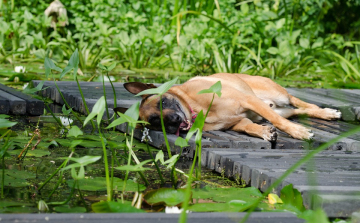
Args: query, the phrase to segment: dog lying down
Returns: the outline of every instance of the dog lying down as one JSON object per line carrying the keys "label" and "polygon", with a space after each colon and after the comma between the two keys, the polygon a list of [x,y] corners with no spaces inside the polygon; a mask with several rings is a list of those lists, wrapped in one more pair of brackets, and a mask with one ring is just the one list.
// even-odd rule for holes
{"label": "dog lying down", "polygon": [[[311,130],[301,125],[293,123],[285,118],[297,115],[301,115],[328,120],[338,119],[342,116],[339,111],[328,108],[320,108],[316,105],[307,103],[289,94],[284,88],[267,78],[259,76],[253,76],[242,74],[219,73],[205,77],[195,77],[181,85],[171,87],[162,97],[162,102],[164,121],[166,131],[170,133],[179,135],[179,132],[189,130],[197,113],[202,110],[206,112],[213,96],[212,94],[197,94],[200,90],[207,89],[218,81],[221,81],[222,87],[222,95],[220,98],[216,95],[209,113],[205,121],[204,131],[217,130],[232,130],[245,133],[272,142],[276,141],[277,135],[275,127],[260,125],[255,123],[264,118],[269,121],[277,128],[292,136],[293,138],[307,140],[312,139],[314,135]],[[160,98],[156,95],[142,95],[142,99],[139,116],[141,120],[148,121],[150,129],[161,130],[160,111]],[[146,84],[138,82],[124,83],[124,87],[133,94],[137,94],[149,88],[157,88],[152,84]]]}

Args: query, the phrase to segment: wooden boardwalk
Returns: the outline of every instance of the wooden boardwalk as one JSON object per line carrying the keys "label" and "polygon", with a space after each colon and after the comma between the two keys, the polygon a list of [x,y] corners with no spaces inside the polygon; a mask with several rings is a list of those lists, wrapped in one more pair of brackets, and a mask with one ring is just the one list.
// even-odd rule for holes
{"label": "wooden boardwalk", "polygon": [[[277,143],[273,144],[260,139],[232,131],[210,131],[203,134],[202,164],[208,168],[234,179],[241,180],[247,184],[258,188],[264,192],[274,181],[292,165],[307,153],[306,148],[315,147],[357,126],[360,119],[360,90],[333,89],[329,90],[321,89],[292,89],[287,90],[293,95],[311,103],[324,107],[336,108],[342,111],[343,121],[325,121],[317,119],[293,119],[294,122],[298,122],[311,128],[315,134],[315,142],[310,146],[305,142],[291,138],[287,134],[279,132]],[[289,176],[275,191],[279,192],[283,186],[292,183],[303,195],[305,205],[310,208],[322,207],[330,217],[349,217],[354,212],[360,212],[360,133],[341,140],[319,154],[309,163],[303,166]],[[57,82],[57,83],[67,102],[77,111],[85,113],[84,107],[76,82]],[[87,104],[90,110],[103,94],[102,83],[88,82],[81,82],[81,87],[86,99]],[[127,92],[121,83],[114,83],[115,87],[118,106],[128,107],[140,99]],[[44,82],[44,89],[40,94],[51,99],[57,103],[64,104],[53,82]],[[162,132],[156,131],[150,131],[153,146],[160,148],[164,146],[164,140]],[[193,158],[195,147],[195,138],[191,138],[189,147],[182,150],[183,155]],[[108,106],[113,108],[113,90],[108,82],[105,87]],[[178,136],[168,135],[171,148],[174,153],[179,153],[181,149],[173,144]],[[135,133],[135,138],[141,138],[142,132],[138,129]],[[126,131],[126,124],[116,127],[121,131]],[[40,81],[33,81],[36,86]],[[348,123],[355,120],[355,124]]]}
{"label": "wooden boardwalk", "polygon": [[36,116],[41,115],[44,113],[44,105],[43,101],[33,98],[14,89],[1,84],[0,85],[0,114],[24,115],[32,115]]}

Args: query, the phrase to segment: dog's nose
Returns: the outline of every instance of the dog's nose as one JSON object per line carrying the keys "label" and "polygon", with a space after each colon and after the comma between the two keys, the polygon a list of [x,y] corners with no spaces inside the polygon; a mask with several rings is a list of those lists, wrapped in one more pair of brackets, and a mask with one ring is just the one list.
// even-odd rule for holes
{"label": "dog's nose", "polygon": [[181,117],[180,115],[179,117],[179,115],[175,113],[176,114],[172,114],[169,118],[169,121],[173,123],[181,123],[183,121]]}

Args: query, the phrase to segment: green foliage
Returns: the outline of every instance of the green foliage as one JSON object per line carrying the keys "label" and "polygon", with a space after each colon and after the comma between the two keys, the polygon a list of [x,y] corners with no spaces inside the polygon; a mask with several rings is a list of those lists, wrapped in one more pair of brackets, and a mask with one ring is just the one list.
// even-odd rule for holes
{"label": "green foliage", "polygon": [[222,86],[220,81],[217,82],[208,89],[202,90],[199,92],[197,93],[200,94],[208,93],[217,94],[219,98],[220,96],[221,98],[221,92]]}
{"label": "green foliage", "polygon": [[139,110],[140,102],[136,102],[123,114],[119,112],[120,113],[117,113],[120,117],[107,126],[107,129],[111,128],[124,123],[128,123],[129,127],[132,129],[134,129],[135,128],[137,124],[146,124],[146,122],[138,120],[139,114]]}
{"label": "green foliage", "polygon": [[307,210],[302,214],[298,217],[305,219],[307,223],[329,223],[328,217],[327,216],[325,212],[321,209],[317,209],[315,210]]}
{"label": "green foliage", "polygon": [[150,168],[144,167],[143,166],[148,163],[152,161],[150,160],[146,160],[136,165],[125,165],[118,167],[117,167],[114,169],[121,170],[132,171],[136,172],[139,171],[150,170]]}
{"label": "green foliage", "polygon": [[97,123],[100,124],[104,113],[105,111],[105,100],[103,95],[95,104],[91,112],[86,118],[84,122],[84,126],[91,120],[96,116],[97,116]]}
{"label": "green foliage", "polygon": [[296,189],[294,189],[292,184],[290,184],[282,188],[280,197],[284,204],[285,208],[290,208],[287,210],[295,211],[293,212],[300,213],[301,213],[306,210],[303,204],[303,201],[301,193]]}
{"label": "green foliage", "polygon": [[[29,179],[35,179],[36,175],[35,174],[28,171],[21,171],[14,169],[11,170],[7,169],[4,171],[6,178],[5,176],[5,181],[3,184],[6,188],[6,186],[17,187],[24,187],[29,185],[29,182],[26,180]],[[2,177],[3,172],[1,170],[0,172],[0,180]]]}
{"label": "green foliage", "polygon": [[156,205],[175,206],[179,205],[184,202],[185,196],[185,189],[178,189],[178,190],[171,188],[162,188],[158,189],[149,191],[144,195],[144,201],[150,205]]}
{"label": "green foliage", "polygon": [[[107,186],[106,183],[106,178],[104,177],[96,177],[92,178],[86,178],[78,180],[81,190],[90,191],[105,191]],[[126,185],[126,191],[130,192],[141,191],[145,190],[146,188],[144,185],[136,183],[135,182],[131,180],[127,180]],[[117,188],[122,188],[124,184],[124,180],[114,177],[114,186],[119,187]],[[73,180],[67,180],[67,184],[71,187],[73,186],[74,182]]]}
{"label": "green foliage", "polygon": [[[189,71],[195,73],[232,72],[243,72],[262,75],[274,78],[301,75],[308,75],[335,83],[339,81],[352,83],[359,79],[359,41],[352,41],[360,38],[358,26],[360,21],[357,13],[360,9],[359,1],[349,1],[342,5],[338,0],[304,1],[206,1],[170,1],[165,3],[147,0],[139,2],[101,1],[84,2],[80,0],[63,2],[69,16],[69,25],[64,27],[49,28],[52,20],[44,15],[44,11],[49,4],[42,1],[16,1],[15,6],[6,1],[2,4],[4,16],[0,18],[0,61],[8,61],[28,59],[36,60],[45,58],[46,77],[49,73],[49,69],[54,69],[63,75],[73,69],[74,75],[76,75],[78,65],[81,69],[98,67],[109,72],[118,64],[124,68],[146,68],[171,69],[179,71]],[[67,66],[63,71],[53,63],[65,62],[71,56]]]}
{"label": "green foliage", "polygon": [[83,133],[78,126],[74,125],[74,127],[73,125],[69,131],[68,130],[68,135],[66,136],[70,137],[72,136],[76,138],[80,135],[83,135]]}
{"label": "green foliage", "polygon": [[0,115],[0,129],[3,128],[8,128],[13,126],[17,124],[17,122],[12,122],[6,119],[6,118],[10,117],[6,115],[1,114],[3,115]]}
{"label": "green foliage", "polygon": [[153,94],[158,95],[160,96],[167,92],[176,82],[177,82],[178,78],[177,76],[176,78],[161,85],[160,87],[148,89],[141,92],[136,95],[137,96],[145,95],[150,94],[148,95]]}
{"label": "green foliage", "polygon": [[129,204],[125,204],[118,202],[110,201],[106,201],[108,202],[100,202],[92,204],[92,208],[95,213],[142,213],[146,211],[139,209],[138,209],[134,207]]}

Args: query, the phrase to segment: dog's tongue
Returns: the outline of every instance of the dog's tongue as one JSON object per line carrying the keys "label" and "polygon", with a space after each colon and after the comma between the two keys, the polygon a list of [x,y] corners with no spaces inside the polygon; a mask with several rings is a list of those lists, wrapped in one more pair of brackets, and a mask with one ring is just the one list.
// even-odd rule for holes
{"label": "dog's tongue", "polygon": [[180,130],[180,126],[175,134],[177,136],[179,136]]}
{"label": "dog's tongue", "polygon": [[189,123],[191,122],[187,121],[185,121],[180,124],[178,129],[176,133],[174,133],[178,136],[179,136],[180,130],[184,130],[185,131],[189,129],[190,128]]}

